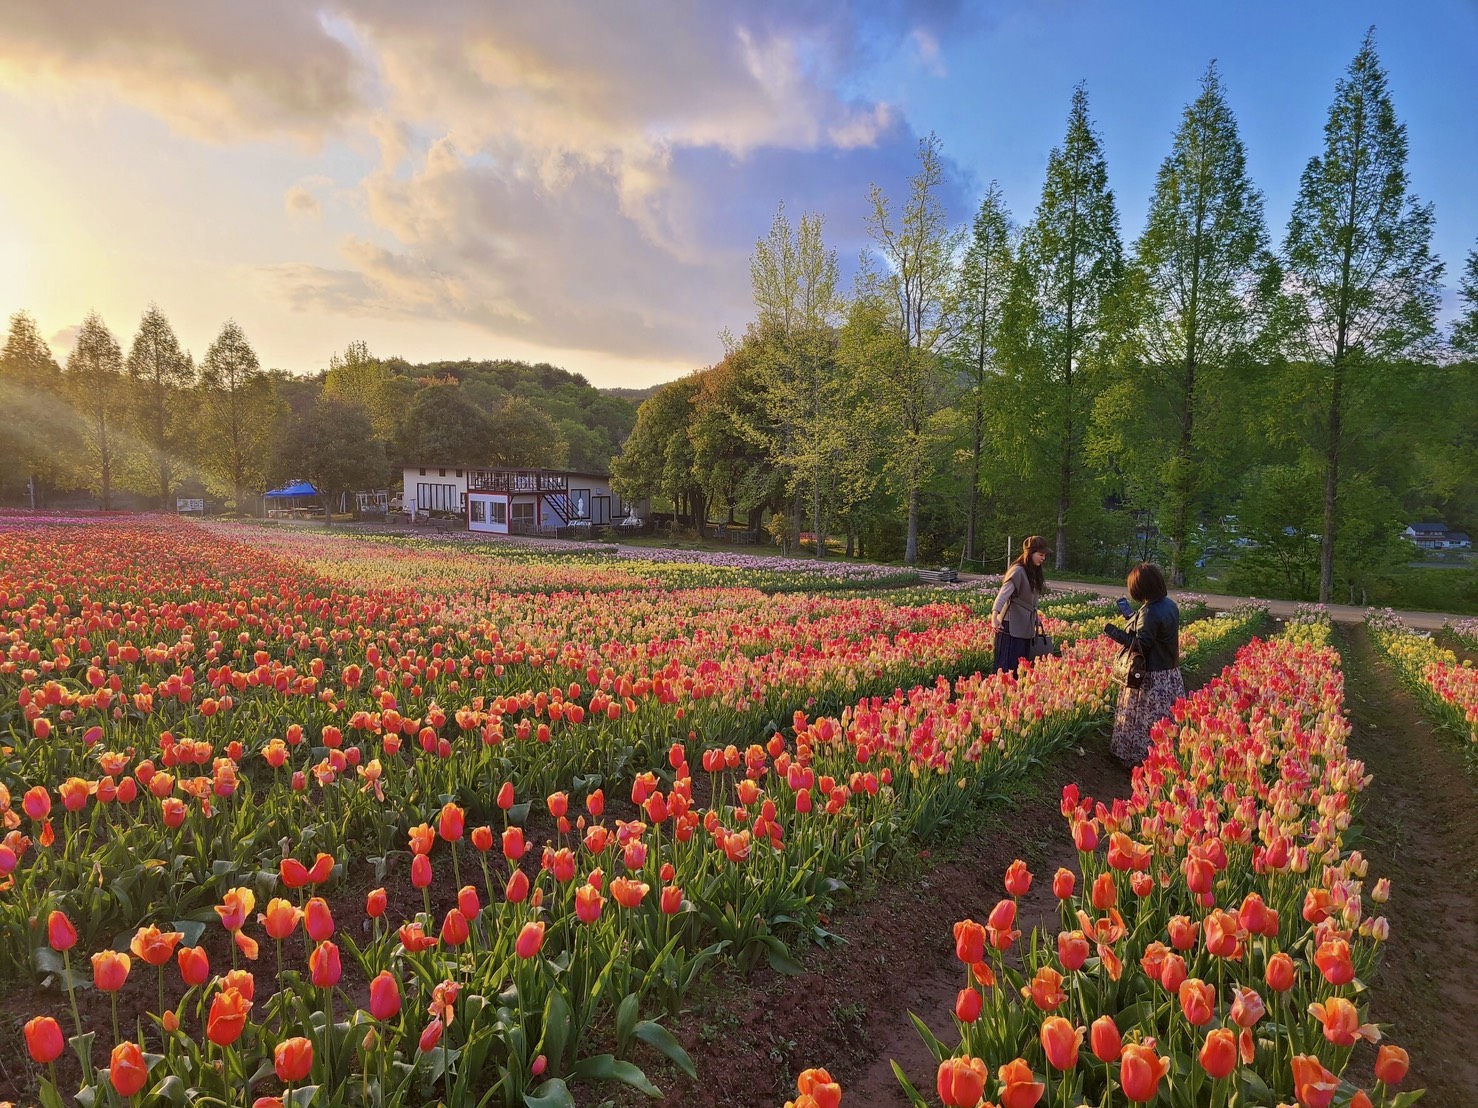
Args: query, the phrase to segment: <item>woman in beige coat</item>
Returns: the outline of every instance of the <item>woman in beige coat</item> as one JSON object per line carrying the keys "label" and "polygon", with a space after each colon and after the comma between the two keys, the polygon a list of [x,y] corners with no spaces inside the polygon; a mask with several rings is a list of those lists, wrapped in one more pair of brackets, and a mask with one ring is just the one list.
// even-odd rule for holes
{"label": "woman in beige coat", "polygon": [[992,612],[992,623],[996,631],[994,649],[993,672],[1016,672],[1021,660],[1029,657],[1033,638],[1038,632],[1041,623],[1037,608],[1041,597],[1046,590],[1043,566],[1049,549],[1045,539],[1040,536],[1031,536],[1024,541],[1021,555],[1011,563],[995,601]]}

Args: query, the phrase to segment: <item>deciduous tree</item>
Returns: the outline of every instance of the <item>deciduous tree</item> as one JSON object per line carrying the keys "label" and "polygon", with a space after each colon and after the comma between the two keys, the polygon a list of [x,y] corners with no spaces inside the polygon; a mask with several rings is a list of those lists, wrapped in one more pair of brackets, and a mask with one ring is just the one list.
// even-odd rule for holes
{"label": "deciduous tree", "polygon": [[123,442],[119,416],[125,410],[126,399],[121,348],[98,314],[91,311],[84,321],[67,364],[64,379],[66,390],[80,418],[86,462],[82,472],[86,485],[99,493],[102,510],[111,510],[114,477],[121,460]]}
{"label": "deciduous tree", "polygon": [[132,425],[133,435],[145,447],[146,462],[161,510],[167,510],[174,483],[183,468],[189,422],[198,397],[193,393],[195,369],[192,357],[182,349],[168,321],[156,304],[150,304],[143,316],[128,356],[127,371],[130,380]]}
{"label": "deciduous tree", "polygon": [[22,310],[10,316],[8,335],[0,355],[0,407],[7,415],[0,423],[0,457],[23,472],[33,507],[44,497],[44,492],[62,470],[61,459],[72,452],[77,430],[68,401],[62,394],[62,372],[41,334],[33,318]]}
{"label": "deciduous tree", "polygon": [[246,514],[248,491],[261,489],[266,479],[275,425],[283,409],[270,378],[261,370],[257,356],[240,327],[234,321],[228,321],[208,350],[201,364],[200,385],[202,410],[200,452],[203,468],[220,484],[232,491],[237,514]]}

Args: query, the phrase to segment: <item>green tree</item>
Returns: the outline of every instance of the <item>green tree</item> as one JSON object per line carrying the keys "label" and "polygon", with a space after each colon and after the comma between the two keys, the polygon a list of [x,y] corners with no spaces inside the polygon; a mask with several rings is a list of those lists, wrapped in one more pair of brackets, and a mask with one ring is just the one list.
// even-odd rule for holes
{"label": "green tree", "polygon": [[151,303],[143,316],[127,358],[127,372],[130,380],[134,437],[146,448],[148,468],[161,510],[167,510],[174,485],[183,467],[189,420],[193,413],[195,367],[191,356],[181,348],[169,323],[157,305]]}
{"label": "green tree", "polygon": [[61,471],[60,459],[71,452],[76,430],[69,405],[62,394],[62,372],[30,314],[20,310],[10,317],[8,334],[0,356],[0,404],[7,416],[0,424],[0,457],[24,473],[29,498],[34,506],[44,498],[44,489],[54,483]]}
{"label": "green tree", "polygon": [[695,455],[690,434],[696,398],[703,383],[702,374],[695,372],[668,384],[640,405],[633,431],[612,464],[613,487],[623,501],[635,501],[649,496],[666,498],[671,501],[677,514],[681,514],[685,505],[691,508],[699,534],[703,533],[707,503],[703,486],[695,473]]}
{"label": "green tree", "polygon": [[1056,524],[1055,565],[1065,569],[1068,563],[1067,532],[1076,488],[1087,478],[1082,459],[1085,429],[1116,332],[1115,302],[1121,290],[1123,263],[1117,213],[1099,137],[1090,120],[1086,90],[1080,85],[1074,90],[1064,144],[1050,152],[1042,197],[1019,245],[1003,330],[1013,387],[1014,440],[1006,447],[1021,456],[1045,449],[1055,472]]}
{"label": "green tree", "polygon": [[333,514],[343,497],[358,490],[383,486],[388,475],[383,441],[376,437],[369,417],[360,406],[324,393],[307,413],[289,418],[277,439],[271,464],[273,481],[309,480],[317,491],[324,506],[326,522],[331,523]]}
{"label": "green tree", "polygon": [[1478,359],[1478,249],[1473,249],[1467,256],[1460,282],[1459,297],[1463,307],[1452,329],[1450,344],[1458,354]]}
{"label": "green tree", "polygon": [[693,454],[692,471],[712,511],[726,513],[730,519],[742,513],[748,530],[759,531],[768,512],[783,510],[788,499],[784,472],[772,462],[763,442],[757,442],[752,428],[764,426],[768,418],[763,410],[765,394],[756,377],[757,356],[752,343],[744,342],[728,353],[722,361],[701,373],[686,431]]}
{"label": "green tree", "polygon": [[111,510],[114,477],[122,459],[123,442],[118,413],[126,407],[126,389],[121,348],[98,314],[91,311],[84,321],[66,367],[64,383],[81,420],[85,460],[83,471],[86,486],[98,492],[102,510]]}
{"label": "green tree", "polygon": [[870,191],[867,224],[874,254],[864,254],[858,277],[857,299],[865,304],[848,322],[862,329],[851,349],[863,356],[851,364],[866,380],[884,425],[891,433],[886,466],[906,505],[905,562],[917,564],[920,497],[940,461],[941,417],[957,394],[946,355],[956,336],[958,321],[955,259],[962,236],[949,229],[939,194],[945,182],[940,140],[932,133],[918,144],[919,169],[910,181],[908,195],[896,215],[884,191],[874,183]]}
{"label": "green tree", "polygon": [[395,440],[407,396],[397,387],[394,376],[383,362],[372,354],[363,340],[349,342],[343,354],[333,353],[324,378],[324,392],[331,397],[359,406],[369,418],[376,437],[386,441]]}
{"label": "green tree", "polygon": [[970,450],[964,557],[972,563],[977,557],[977,527],[985,443],[987,395],[991,379],[1000,372],[999,353],[1004,305],[1014,262],[1011,220],[998,184],[993,180],[974,218],[960,273],[960,326],[953,354],[967,383],[970,418]]}
{"label": "green tree", "polygon": [[793,507],[793,523],[787,534],[798,535],[801,499],[808,494],[818,559],[825,551],[824,495],[828,474],[837,457],[838,370],[835,331],[838,320],[838,266],[835,252],[824,247],[821,216],[806,214],[794,230],[780,206],[767,237],[758,242],[751,257],[751,280],[757,316],[746,337],[752,378],[762,400],[758,407],[737,406],[728,413],[735,427],[747,432],[783,476]]}
{"label": "green tree", "polygon": [[1131,369],[1106,398],[1121,457],[1150,483],[1165,511],[1172,583],[1185,584],[1191,525],[1218,473],[1225,472],[1229,446],[1240,439],[1234,427],[1236,378],[1250,369],[1250,355],[1269,296],[1265,286],[1272,273],[1261,195],[1248,177],[1244,147],[1213,62],[1202,79],[1200,95],[1186,107],[1170,153],[1160,167],[1144,233],[1138,241],[1128,283],[1135,326],[1127,359]]}
{"label": "green tree", "polygon": [[490,464],[501,467],[560,468],[566,464],[568,449],[554,422],[530,401],[518,396],[509,396],[491,418]]}
{"label": "green tree", "polygon": [[1328,602],[1334,582],[1342,459],[1348,444],[1351,409],[1376,400],[1389,363],[1423,349],[1433,336],[1442,264],[1430,252],[1434,212],[1409,193],[1406,127],[1398,120],[1371,31],[1338,84],[1326,124],[1324,149],[1304,170],[1285,239],[1291,352],[1302,365],[1323,461],[1323,514],[1318,597]]}
{"label": "green tree", "polygon": [[248,490],[261,489],[265,483],[274,433],[282,408],[270,377],[260,369],[258,358],[239,325],[229,320],[209,348],[201,365],[200,381],[202,418],[199,424],[201,461],[206,472],[232,493],[237,514],[246,514]]}
{"label": "green tree", "polygon": [[406,463],[445,466],[477,466],[485,464],[492,452],[492,422],[455,381],[442,381],[423,386],[415,395],[406,413],[400,436],[400,452]]}

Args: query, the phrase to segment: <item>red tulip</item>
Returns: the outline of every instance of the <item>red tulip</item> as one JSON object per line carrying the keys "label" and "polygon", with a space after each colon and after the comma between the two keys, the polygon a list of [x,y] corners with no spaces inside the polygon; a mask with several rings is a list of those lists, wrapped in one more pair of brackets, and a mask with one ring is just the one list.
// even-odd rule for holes
{"label": "red tulip", "polygon": [[287,938],[296,930],[300,916],[300,910],[290,902],[281,898],[273,898],[268,904],[265,911],[259,918],[269,938],[279,941]]}
{"label": "red tulip", "polygon": [[60,1026],[54,1018],[47,1016],[37,1016],[25,1023],[24,1035],[28,1050],[33,1060],[40,1064],[49,1064],[61,1055],[65,1048],[65,1041]]}
{"label": "red tulip", "polygon": [[1199,1053],[1199,1061],[1203,1069],[1215,1080],[1220,1080],[1229,1076],[1235,1067],[1237,1060],[1237,1050],[1236,1037],[1229,1028],[1217,1028],[1209,1032]]}
{"label": "red tulip", "polygon": [[130,1098],[142,1090],[148,1079],[148,1068],[141,1049],[137,1044],[130,1042],[123,1042],[114,1047],[111,1053],[109,1072],[110,1081],[119,1095],[125,1099]]}
{"label": "red tulip", "polygon": [[75,928],[65,913],[59,910],[52,910],[48,917],[48,935],[50,947],[59,952],[66,952],[76,945],[78,936]]}
{"label": "red tulip", "polygon": [[227,987],[216,993],[210,1008],[207,1021],[207,1038],[218,1046],[228,1046],[234,1043],[243,1032],[252,1002],[235,988]]}
{"label": "red tulip", "polygon": [[458,893],[458,908],[469,922],[476,919],[480,913],[481,907],[477,890],[473,885],[462,886]]}
{"label": "red tulip", "polygon": [[1183,1013],[1190,1023],[1198,1027],[1210,1022],[1214,1015],[1216,1004],[1216,993],[1214,987],[1198,979],[1191,978],[1180,983],[1178,994]]}
{"label": "red tulip", "polygon": [[304,927],[313,942],[323,942],[335,933],[335,924],[327,902],[319,897],[313,897],[307,903],[304,910]]}
{"label": "red tulip", "polygon": [[522,828],[515,826],[510,826],[503,831],[502,838],[502,850],[505,857],[511,861],[515,861],[521,858],[526,851],[526,845]]}
{"label": "red tulip", "polygon": [[973,1023],[979,1018],[982,1008],[982,997],[980,992],[973,988],[966,988],[959,991],[955,1007],[956,1018],[965,1023]]}
{"label": "red tulip", "polygon": [[451,946],[458,946],[467,941],[470,936],[470,928],[466,917],[457,907],[447,911],[440,934],[441,942]]}
{"label": "red tulip", "polygon": [[1018,1058],[998,1068],[997,1075],[1001,1083],[1000,1098],[1001,1108],[1031,1108],[1038,1103],[1044,1091],[1045,1085],[1034,1080],[1034,1075],[1029,1065],[1022,1059]]}
{"label": "red tulip", "polygon": [[209,958],[203,947],[180,947],[177,951],[177,959],[182,979],[187,986],[196,986],[204,984],[209,978]]}
{"label": "red tulip", "polygon": [[332,855],[320,852],[316,855],[314,863],[307,875],[308,882],[314,885],[319,885],[327,882],[330,878],[335,861]]}
{"label": "red tulip", "polygon": [[370,982],[369,993],[369,1012],[374,1019],[382,1021],[391,1019],[401,1011],[401,998],[398,984],[395,978],[388,970],[383,970]]}
{"label": "red tulip", "polygon": [[1377,1080],[1390,1087],[1395,1087],[1403,1081],[1409,1071],[1409,1056],[1403,1048],[1390,1044],[1383,1044],[1379,1049],[1374,1070]]}
{"label": "red tulip", "polygon": [[312,1070],[314,1051],[312,1041],[303,1037],[293,1037],[277,1045],[274,1051],[274,1068],[278,1079],[288,1083],[297,1083],[305,1079]]}
{"label": "red tulip", "polygon": [[110,950],[106,950],[91,955],[95,987],[101,992],[116,992],[123,987],[131,967],[131,960],[128,955]]}
{"label": "red tulip", "polygon": [[604,902],[604,898],[596,887],[588,883],[575,890],[576,914],[580,921],[586,924],[593,924],[600,916]]}
{"label": "red tulip", "polygon": [[1300,1105],[1306,1108],[1329,1108],[1338,1087],[1338,1078],[1324,1067],[1316,1056],[1298,1055],[1292,1058],[1291,1065],[1295,1093]]}
{"label": "red tulip", "polygon": [[279,864],[279,876],[284,886],[290,890],[304,887],[309,881],[309,875],[307,867],[297,859],[289,857],[281,860]]}
{"label": "red tulip", "polygon": [[1122,1041],[1120,1033],[1113,1018],[1104,1014],[1095,1020],[1090,1030],[1090,1045],[1093,1053],[1098,1060],[1107,1064],[1118,1060],[1122,1052]]}
{"label": "red tulip", "polygon": [[515,948],[517,955],[521,958],[528,959],[534,957],[540,950],[543,944],[545,929],[545,924],[541,922],[531,922],[524,925],[515,941]]}
{"label": "red tulip", "polygon": [[1084,932],[1075,930],[1071,932],[1060,932],[1057,941],[1059,959],[1064,969],[1070,972],[1080,969],[1090,954],[1090,947]]}
{"label": "red tulip", "polygon": [[385,888],[376,888],[367,895],[366,912],[368,917],[377,919],[383,916],[387,910],[388,902],[387,894]]}
{"label": "red tulip", "polygon": [[159,967],[167,963],[174,955],[177,945],[184,937],[183,933],[175,932],[161,932],[154,924],[139,928],[130,943],[130,948],[133,954],[149,965]]}
{"label": "red tulip", "polygon": [[1045,1020],[1040,1029],[1039,1036],[1047,1061],[1056,1069],[1064,1071],[1075,1068],[1085,1032],[1083,1028],[1074,1028],[1070,1022],[1062,1017],[1052,1016]]}
{"label": "red tulip", "polygon": [[1074,874],[1065,868],[1059,868],[1054,877],[1053,884],[1054,896],[1060,900],[1070,900],[1075,892],[1076,878]]}
{"label": "red tulip", "polygon": [[971,919],[967,919],[954,923],[954,933],[956,941],[956,958],[967,964],[972,964],[983,960],[986,941],[985,928]]}
{"label": "red tulip", "polygon": [[1156,1096],[1160,1082],[1171,1068],[1169,1060],[1158,1057],[1153,1047],[1140,1043],[1124,1045],[1120,1065],[1120,1085],[1129,1101],[1140,1103],[1148,1102]]}
{"label": "red tulip", "polygon": [[1025,863],[1018,858],[1007,869],[1004,880],[1004,885],[1008,893],[1015,897],[1025,896],[1029,891],[1033,878]]}
{"label": "red tulip", "polygon": [[1297,972],[1295,964],[1289,955],[1283,952],[1278,952],[1269,961],[1265,974],[1265,980],[1269,987],[1279,993],[1287,992],[1295,985]]}
{"label": "red tulip", "polygon": [[460,841],[464,834],[465,822],[465,812],[458,805],[449,802],[444,806],[439,815],[438,824],[438,833],[443,840],[449,842]]}
{"label": "red tulip", "polygon": [[841,1085],[833,1081],[827,1069],[811,1068],[802,1071],[797,1080],[797,1089],[803,1098],[809,1098],[809,1103],[817,1108],[839,1108],[842,1096]]}
{"label": "red tulip", "polygon": [[337,947],[332,941],[323,941],[313,950],[309,957],[309,964],[311,979],[314,986],[320,988],[330,988],[337,984],[342,974],[341,958]]}
{"label": "red tulip", "polygon": [[670,915],[675,914],[681,910],[683,893],[681,888],[669,885],[662,889],[660,899],[660,908],[663,913]]}
{"label": "red tulip", "polygon": [[432,868],[428,857],[423,854],[416,854],[413,858],[410,873],[412,885],[417,888],[425,888],[431,884],[433,877]]}

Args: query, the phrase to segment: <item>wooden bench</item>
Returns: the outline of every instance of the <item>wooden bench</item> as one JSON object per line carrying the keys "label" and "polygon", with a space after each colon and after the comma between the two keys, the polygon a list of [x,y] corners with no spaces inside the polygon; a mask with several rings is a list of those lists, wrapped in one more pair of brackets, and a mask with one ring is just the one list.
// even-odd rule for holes
{"label": "wooden bench", "polygon": [[953,568],[946,567],[939,569],[920,569],[916,571],[922,584],[932,584],[953,583],[959,580],[957,572]]}

